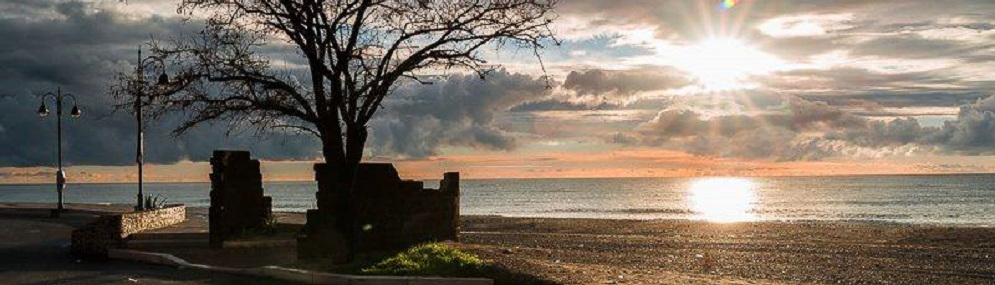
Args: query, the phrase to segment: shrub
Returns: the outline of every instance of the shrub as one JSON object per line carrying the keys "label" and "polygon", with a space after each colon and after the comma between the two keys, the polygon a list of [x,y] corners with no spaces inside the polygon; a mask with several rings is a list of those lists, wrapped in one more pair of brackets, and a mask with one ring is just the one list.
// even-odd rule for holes
{"label": "shrub", "polygon": [[429,243],[415,246],[368,267],[361,269],[361,274],[376,275],[432,276],[459,277],[478,277],[485,274],[486,264],[475,255],[461,251],[444,244],[436,243]]}

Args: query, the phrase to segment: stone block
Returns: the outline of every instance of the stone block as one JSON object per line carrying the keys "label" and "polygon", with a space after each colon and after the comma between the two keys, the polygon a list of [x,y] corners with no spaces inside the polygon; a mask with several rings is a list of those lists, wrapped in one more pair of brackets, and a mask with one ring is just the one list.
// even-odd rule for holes
{"label": "stone block", "polygon": [[220,248],[226,240],[249,229],[264,227],[272,215],[272,201],[270,197],[264,196],[264,190],[262,186],[262,177],[258,160],[251,159],[250,153],[246,151],[216,151],[211,159],[212,171],[210,175],[212,184],[210,193],[211,203],[209,211],[210,243],[212,247]]}

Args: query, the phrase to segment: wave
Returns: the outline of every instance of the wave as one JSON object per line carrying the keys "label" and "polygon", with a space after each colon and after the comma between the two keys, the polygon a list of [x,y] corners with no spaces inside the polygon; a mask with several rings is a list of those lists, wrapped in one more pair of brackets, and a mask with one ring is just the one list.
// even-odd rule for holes
{"label": "wave", "polygon": [[663,208],[635,208],[613,209],[582,208],[568,208],[566,209],[556,209],[541,211],[543,213],[598,213],[621,214],[695,214],[694,211],[687,209]]}

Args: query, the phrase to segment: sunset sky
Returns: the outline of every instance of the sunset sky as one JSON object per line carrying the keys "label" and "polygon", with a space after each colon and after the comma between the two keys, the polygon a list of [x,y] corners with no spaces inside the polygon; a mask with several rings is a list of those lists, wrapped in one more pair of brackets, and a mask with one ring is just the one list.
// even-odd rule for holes
{"label": "sunset sky", "polygon": [[[548,47],[541,56],[554,85],[548,89],[541,68],[531,52],[507,47],[486,49],[488,61],[503,67],[483,81],[456,71],[438,75],[434,85],[400,85],[372,123],[367,160],[395,162],[405,178],[438,179],[443,171],[461,171],[467,178],[738,176],[868,174],[967,173],[995,172],[995,99],[995,18],[995,2],[988,0],[938,1],[897,1],[745,0],[725,9],[719,1],[605,0],[563,0],[557,8],[556,33],[563,45]],[[177,0],[84,1],[10,0],[0,2],[0,183],[50,182],[55,162],[55,118],[38,118],[39,95],[57,88],[78,95],[85,116],[66,123],[65,157],[71,182],[134,182],[135,122],[126,112],[112,113],[107,87],[116,73],[134,69],[138,45],[153,37],[166,40],[196,32],[202,25],[176,14]],[[275,132],[259,137],[250,132],[225,135],[226,125],[203,126],[175,139],[167,135],[178,119],[151,122],[147,132],[148,181],[205,181],[210,168],[204,161],[213,149],[247,149],[264,161],[264,177],[269,180],[311,180],[310,165],[320,157],[320,145],[310,137]],[[276,45],[266,50],[274,68],[292,69],[302,63],[298,55]]]}

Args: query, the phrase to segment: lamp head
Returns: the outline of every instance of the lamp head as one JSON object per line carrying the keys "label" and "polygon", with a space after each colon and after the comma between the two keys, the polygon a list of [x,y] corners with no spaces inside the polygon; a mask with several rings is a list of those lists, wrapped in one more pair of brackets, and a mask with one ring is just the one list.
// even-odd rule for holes
{"label": "lamp head", "polygon": [[78,106],[79,105],[74,105],[70,113],[70,117],[71,116],[74,118],[79,118],[81,115],[81,111]]}
{"label": "lamp head", "polygon": [[166,73],[161,73],[163,74],[159,75],[157,82],[158,85],[165,85],[169,84],[169,79]]}
{"label": "lamp head", "polygon": [[37,113],[40,117],[44,117],[48,115],[49,113],[49,111],[46,105],[42,102],[38,109]]}

